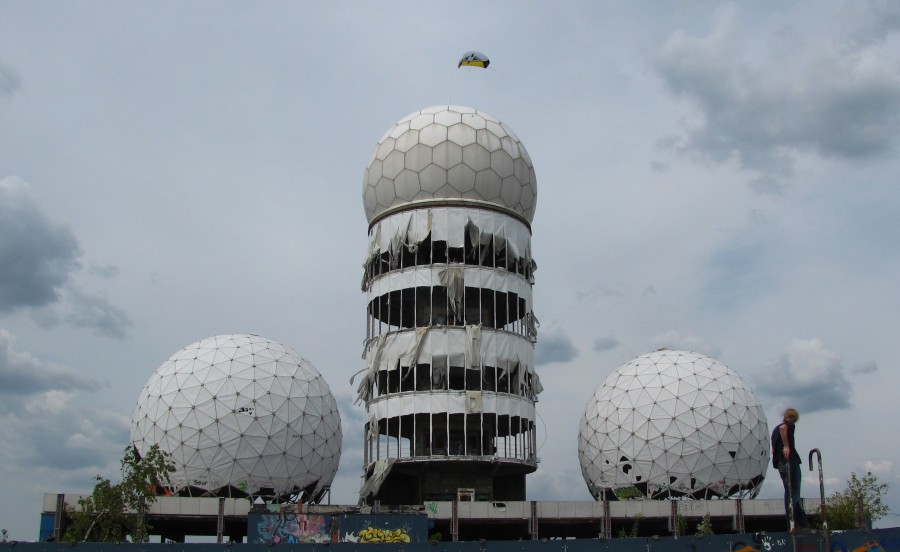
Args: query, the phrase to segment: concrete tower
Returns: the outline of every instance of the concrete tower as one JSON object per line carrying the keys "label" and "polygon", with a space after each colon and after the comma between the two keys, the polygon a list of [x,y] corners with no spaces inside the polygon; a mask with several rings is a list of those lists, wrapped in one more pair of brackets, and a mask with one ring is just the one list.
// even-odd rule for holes
{"label": "concrete tower", "polygon": [[530,252],[531,224],[536,203],[536,181],[532,163],[522,143],[508,127],[483,111],[457,106],[438,106],[413,113],[390,128],[374,149],[365,171],[363,197],[369,228],[369,246],[362,286],[367,296],[367,332],[358,398],[366,407],[364,459],[365,476],[360,493],[362,501],[386,504],[419,504],[431,500],[525,500],[525,475],[536,470],[535,402],[542,388],[533,361],[537,322],[533,312],[532,293],[534,263]]}

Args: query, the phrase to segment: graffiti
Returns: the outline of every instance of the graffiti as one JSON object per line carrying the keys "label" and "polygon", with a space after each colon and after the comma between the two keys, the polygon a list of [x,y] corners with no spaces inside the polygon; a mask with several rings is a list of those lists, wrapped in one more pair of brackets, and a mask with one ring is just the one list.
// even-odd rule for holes
{"label": "graffiti", "polygon": [[881,552],[892,550],[896,551],[900,546],[900,538],[896,537],[881,537],[877,542],[881,547]]}
{"label": "graffiti", "polygon": [[423,514],[411,515],[363,515],[345,514],[338,516],[323,514],[298,514],[293,507],[291,510],[267,512],[253,512],[248,517],[248,542],[273,545],[301,543],[328,544],[339,541],[364,544],[373,543],[408,543],[423,542],[427,537],[428,518]]}
{"label": "graffiti", "polygon": [[[869,534],[864,540],[853,538],[848,542],[840,540],[832,540],[830,552],[897,552],[900,547],[900,539],[888,537],[873,540]],[[729,552],[770,552],[790,549],[791,543],[789,539],[784,537],[776,537],[763,533],[754,533],[753,538],[754,542],[749,544],[741,541],[735,542]],[[822,549],[821,534],[798,535],[797,552],[815,552]],[[850,533],[835,533],[844,537],[855,536]]]}
{"label": "graffiti", "polygon": [[356,542],[365,544],[374,543],[408,543],[412,541],[406,528],[388,529],[384,529],[369,527],[359,531],[356,535],[351,535],[356,539],[349,542]]}
{"label": "graffiti", "polygon": [[351,542],[363,544],[374,543],[410,543],[423,542],[427,539],[428,519],[425,515],[389,515],[376,515],[344,516],[340,517],[340,533],[343,537],[341,542]]}
{"label": "graffiti", "polygon": [[[768,541],[768,548],[766,548],[766,540],[760,540],[755,537],[753,538],[758,541],[761,546],[757,546],[754,544],[748,544],[742,541],[738,541],[733,544],[732,552],[762,552],[761,548],[762,549],[768,550],[772,547],[771,540]],[[765,537],[768,539],[768,536]]]}
{"label": "graffiti", "polygon": [[770,535],[758,533],[754,535],[754,540],[759,544],[747,544],[741,541],[737,541],[733,547],[732,552],[760,552],[764,551],[769,552],[776,546],[781,547],[786,546],[786,539],[779,539],[774,542]]}
{"label": "graffiti", "polygon": [[269,544],[294,543],[331,543],[326,516],[322,515],[305,515],[286,512],[282,514],[262,514],[257,516],[256,529],[256,538],[252,541]]}
{"label": "graffiti", "polygon": [[881,545],[878,541],[869,540],[863,545],[853,549],[852,552],[885,552],[884,548]]}
{"label": "graffiti", "polygon": [[896,550],[898,547],[897,539],[888,538],[879,540],[867,540],[861,545],[849,549],[845,543],[839,540],[832,541],[831,552],[886,552],[886,550]]}
{"label": "graffiti", "polygon": [[427,511],[435,515],[437,514],[437,504],[434,502],[430,502],[426,504],[426,507]]}

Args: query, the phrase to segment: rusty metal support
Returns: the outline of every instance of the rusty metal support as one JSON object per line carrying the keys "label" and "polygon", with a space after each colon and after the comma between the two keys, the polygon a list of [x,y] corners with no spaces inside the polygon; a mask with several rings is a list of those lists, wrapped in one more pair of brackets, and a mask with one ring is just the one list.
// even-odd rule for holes
{"label": "rusty metal support", "polygon": [[822,527],[825,543],[825,550],[831,551],[830,540],[830,534],[827,521],[827,513],[822,460],[821,451],[817,448],[813,448],[809,454],[809,470],[813,471],[813,458],[815,454],[817,461],[820,492],[820,513],[822,521]]}

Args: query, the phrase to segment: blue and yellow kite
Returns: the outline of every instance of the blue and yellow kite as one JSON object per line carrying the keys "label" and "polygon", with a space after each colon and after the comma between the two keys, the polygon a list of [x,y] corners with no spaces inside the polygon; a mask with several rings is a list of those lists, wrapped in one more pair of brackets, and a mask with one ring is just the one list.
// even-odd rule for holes
{"label": "blue and yellow kite", "polygon": [[470,66],[474,67],[487,68],[491,61],[482,53],[475,51],[470,51],[465,53],[459,61],[458,68],[465,66]]}

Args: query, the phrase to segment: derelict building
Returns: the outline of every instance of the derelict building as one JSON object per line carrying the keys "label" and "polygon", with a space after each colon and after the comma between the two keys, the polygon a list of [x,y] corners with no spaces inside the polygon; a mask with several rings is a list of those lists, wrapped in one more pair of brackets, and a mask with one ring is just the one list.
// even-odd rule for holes
{"label": "derelict building", "polygon": [[358,389],[358,399],[366,404],[364,479],[360,500],[385,504],[420,504],[429,500],[525,500],[525,475],[536,470],[535,404],[541,387],[533,362],[537,323],[532,302],[534,262],[530,253],[531,224],[536,202],[536,180],[532,163],[522,143],[508,127],[480,110],[455,106],[441,106],[414,112],[391,128],[376,146],[365,170],[363,196],[369,227],[369,245],[362,286],[367,296],[367,331],[364,354],[366,363]]}

